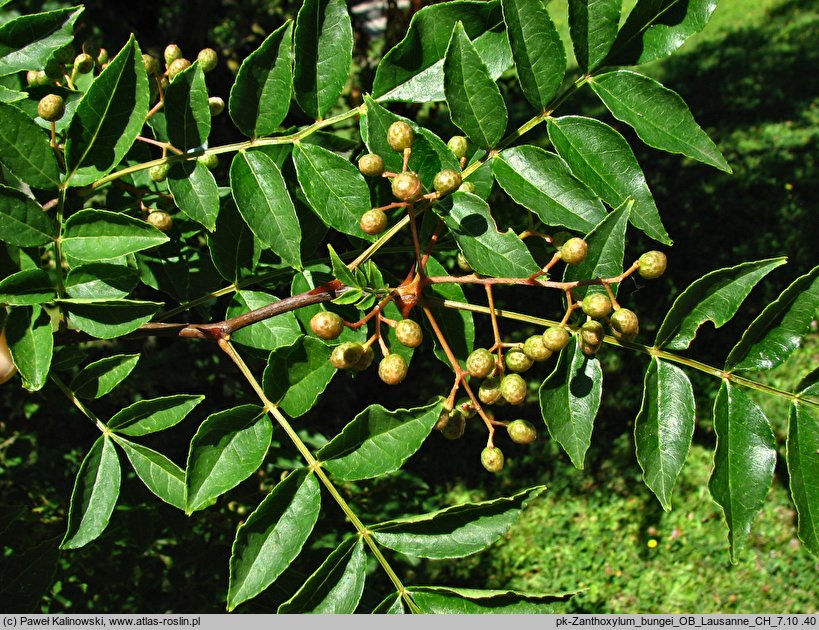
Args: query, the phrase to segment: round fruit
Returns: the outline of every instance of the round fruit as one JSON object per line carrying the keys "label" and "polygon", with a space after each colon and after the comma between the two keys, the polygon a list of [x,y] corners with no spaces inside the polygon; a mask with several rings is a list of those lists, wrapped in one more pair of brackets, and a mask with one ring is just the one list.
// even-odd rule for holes
{"label": "round fruit", "polygon": [[441,430],[443,437],[449,440],[456,440],[463,436],[465,431],[466,421],[464,415],[456,410],[453,410],[450,415],[449,420],[445,426]]}
{"label": "round fruit", "polygon": [[589,344],[600,344],[602,341],[605,334],[603,326],[600,322],[593,320],[589,320],[582,325],[580,331],[581,340]]}
{"label": "round fruit", "polygon": [[405,319],[398,322],[395,329],[395,333],[396,337],[401,344],[407,347],[414,348],[418,347],[423,342],[423,333],[420,325],[413,320]]}
{"label": "round fruit", "polygon": [[612,310],[612,304],[608,295],[601,293],[589,293],[584,298],[581,305],[584,313],[593,318],[602,318],[608,316]]}
{"label": "round fruit", "polygon": [[534,361],[539,362],[545,361],[551,357],[552,351],[547,348],[544,342],[542,335],[533,335],[524,341],[523,351],[528,357]]}
{"label": "round fruit", "polygon": [[388,218],[384,211],[378,208],[374,208],[369,210],[363,214],[360,220],[360,227],[366,234],[375,235],[382,233],[386,228],[388,224]]}
{"label": "round fruit", "polygon": [[492,405],[496,403],[501,397],[500,380],[494,377],[484,379],[479,388],[478,395],[479,400],[485,404]]}
{"label": "round fruit", "polygon": [[171,81],[179,74],[183,71],[191,66],[190,61],[184,58],[179,58],[172,62],[168,67],[168,76]]}
{"label": "round fruit", "polygon": [[170,164],[164,163],[165,164],[160,164],[150,168],[149,171],[149,176],[152,181],[156,182],[160,182],[164,181],[167,177],[168,173],[170,169]]}
{"label": "round fruit", "polygon": [[566,329],[561,326],[554,326],[547,329],[542,335],[544,346],[552,352],[558,352],[565,348],[569,341],[570,336]]}
{"label": "round fruit", "polygon": [[152,211],[147,218],[147,222],[156,228],[164,232],[168,232],[173,226],[173,221],[171,216],[167,213],[163,211]]}
{"label": "round fruit", "polygon": [[485,378],[490,375],[496,366],[495,356],[486,349],[475,349],[468,357],[466,363],[466,369],[469,374],[476,378]]}
{"label": "round fruit", "polygon": [[338,338],[342,333],[344,329],[344,321],[338,314],[330,311],[320,311],[313,316],[310,321],[310,327],[313,333],[320,338],[326,340],[333,340]]}
{"label": "round fruit", "polygon": [[349,342],[338,344],[332,351],[329,359],[331,364],[338,369],[351,369],[361,358],[365,353],[363,346],[359,343]]}
{"label": "round fruit", "polygon": [[366,154],[359,158],[358,167],[361,173],[366,176],[375,177],[382,175],[385,169],[383,159],[380,155],[374,154]]}
{"label": "round fruit", "polygon": [[214,154],[207,153],[197,157],[197,162],[198,162],[210,170],[214,169],[218,166],[219,162],[218,155]]}
{"label": "round fruit", "polygon": [[448,423],[450,420],[457,412],[453,410],[449,410],[445,408],[441,412],[438,419],[433,427],[433,430],[441,431]]}
{"label": "round fruit", "polygon": [[573,237],[568,240],[561,246],[560,251],[561,256],[564,262],[571,265],[576,265],[582,263],[585,259],[588,252],[588,244],[584,239],[577,237]]}
{"label": "round fruit", "polygon": [[74,67],[78,73],[85,74],[89,72],[93,69],[94,65],[94,60],[92,56],[83,52],[74,59]]}
{"label": "round fruit", "polygon": [[159,61],[154,57],[148,54],[143,54],[142,59],[145,71],[148,75],[152,75],[159,74],[160,68]]}
{"label": "round fruit", "polygon": [[610,325],[613,335],[616,339],[629,342],[635,339],[639,331],[639,321],[635,313],[628,309],[620,308],[611,315],[610,320]]}
{"label": "round fruit", "polygon": [[169,44],[165,49],[163,55],[166,63],[169,67],[174,61],[182,57],[182,53],[181,49],[178,45],[174,44]]}
{"label": "round fruit", "polygon": [[444,169],[436,174],[433,183],[434,189],[441,195],[447,195],[457,190],[460,186],[462,182],[462,178],[461,173],[452,169]]}
{"label": "round fruit", "polygon": [[392,181],[392,192],[395,197],[403,201],[413,201],[419,197],[422,193],[422,186],[420,180],[416,174],[412,172],[404,172],[397,175]]}
{"label": "round fruit", "polygon": [[13,377],[17,371],[17,369],[12,359],[6,340],[4,331],[0,330],[0,384],[3,384]]}
{"label": "round fruit", "polygon": [[501,395],[505,401],[511,404],[516,405],[522,404],[526,398],[527,390],[527,385],[524,379],[518,374],[513,373],[504,376],[500,383],[500,387]]}
{"label": "round fruit", "polygon": [[472,400],[468,397],[461,397],[457,402],[455,408],[458,411],[463,415],[465,419],[470,419],[476,415],[477,411],[473,405]]}
{"label": "round fruit", "polygon": [[472,272],[473,269],[462,252],[459,251],[457,255],[457,260],[456,258],[457,265],[462,271],[467,272]]}
{"label": "round fruit", "polygon": [[646,279],[655,279],[663,275],[667,267],[667,257],[663,252],[657,251],[649,251],[640,256],[638,260],[639,264],[638,272],[640,276]]}
{"label": "round fruit", "polygon": [[462,183],[458,189],[458,191],[463,192],[474,194],[476,191],[475,183],[467,181]]}
{"label": "round fruit", "polygon": [[387,134],[387,142],[395,151],[401,151],[412,146],[414,139],[414,131],[408,123],[401,121],[396,121],[389,126]]}
{"label": "round fruit", "polygon": [[65,114],[65,104],[63,98],[55,94],[49,94],[41,99],[38,104],[37,111],[39,116],[46,121],[53,122],[59,120]]}
{"label": "round fruit", "polygon": [[508,425],[507,426],[507,431],[509,436],[512,441],[518,444],[529,444],[536,440],[537,436],[537,432],[534,426],[529,422],[525,420],[515,420]]}
{"label": "round fruit", "polygon": [[403,356],[394,353],[388,355],[381,360],[379,364],[378,371],[379,378],[385,383],[389,385],[395,385],[401,383],[407,375],[408,370],[408,366]]}
{"label": "round fruit", "polygon": [[522,373],[530,369],[534,362],[521,348],[512,348],[505,354],[505,366],[510,372]]}
{"label": "round fruit", "polygon": [[39,86],[46,85],[50,82],[48,78],[44,71],[40,70],[41,71],[28,71],[26,75],[27,86]]}
{"label": "round fruit", "polygon": [[208,104],[211,116],[218,116],[223,112],[225,108],[225,104],[224,100],[220,97],[216,96],[211,96],[208,100]]}
{"label": "round fruit", "polygon": [[218,60],[217,52],[211,48],[206,48],[199,51],[197,58],[199,65],[204,73],[208,73],[216,67]]}
{"label": "round fruit", "polygon": [[493,473],[498,473],[504,468],[504,456],[501,450],[496,447],[485,447],[481,453],[481,463],[486,470]]}
{"label": "round fruit", "polygon": [[364,351],[360,358],[350,369],[354,371],[360,372],[368,369],[373,362],[375,355],[372,347],[367,347]]}
{"label": "round fruit", "polygon": [[447,143],[447,146],[454,155],[459,159],[466,157],[468,149],[468,140],[463,136],[452,136]]}

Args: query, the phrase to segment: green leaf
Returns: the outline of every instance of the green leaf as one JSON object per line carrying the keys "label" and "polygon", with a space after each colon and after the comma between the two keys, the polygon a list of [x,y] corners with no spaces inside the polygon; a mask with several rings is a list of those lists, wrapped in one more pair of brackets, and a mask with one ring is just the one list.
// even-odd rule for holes
{"label": "green leaf", "polygon": [[272,425],[263,407],[252,405],[243,405],[212,414],[204,420],[191,441],[186,470],[186,512],[189,514],[210,504],[211,500],[233,488],[257,470],[264,459],[272,439]]}
{"label": "green leaf", "polygon": [[638,0],[619,32],[610,53],[606,59],[606,65],[633,65],[644,64],[668,56],[683,44],[687,38],[703,29],[717,5],[717,0]]}
{"label": "green leaf", "polygon": [[717,329],[728,322],[735,314],[741,304],[756,284],[771,271],[786,263],[786,258],[775,258],[753,262],[749,262],[711,272],[692,283],[682,294],[677,297],[659,329],[655,341],[655,346],[676,350],[687,348],[696,335],[698,328],[707,321],[711,321]]}
{"label": "green leaf", "polygon": [[569,24],[571,37],[579,67],[585,73],[595,70],[603,61],[613,45],[618,31],[621,9],[621,0],[569,0]]}
{"label": "green leaf", "polygon": [[775,438],[769,423],[762,410],[747,394],[732,385],[726,380],[722,384],[715,401],[714,410],[714,429],[717,439],[714,461],[714,469],[709,482],[709,490],[715,501],[722,507],[728,528],[732,562],[736,560],[736,554],[745,545],[753,519],[762,506],[772,483],[776,458]]}
{"label": "green leaf", "polygon": [[149,93],[147,79],[139,47],[132,35],[128,42],[95,79],[80,101],[67,131],[65,155],[68,172],[65,182],[75,186],[84,186],[92,183],[112,170],[124,157],[140,132],[147,116]]}
{"label": "green leaf", "polygon": [[315,119],[320,119],[334,106],[347,80],[352,60],[353,37],[351,21],[345,0],[305,0],[298,12],[294,32],[295,54],[294,84],[296,101],[304,112]]}
{"label": "green leaf", "polygon": [[589,231],[606,217],[606,210],[598,198],[582,183],[573,176],[565,163],[559,156],[534,146],[525,145],[501,151],[492,161],[492,171],[498,183],[514,201],[533,212],[548,226],[561,226],[584,233]]}
{"label": "green leaf", "polygon": [[263,388],[268,398],[279,405],[283,411],[295,419],[305,414],[313,407],[336,373],[336,369],[329,362],[330,348],[319,340],[312,337],[302,337],[293,345],[279,348],[271,352],[263,378]]}
{"label": "green leaf", "polygon": [[335,251],[332,245],[328,244],[327,247],[332,268],[333,275],[337,280],[350,287],[356,287],[360,284],[355,275],[347,266]]}
{"label": "green leaf", "polygon": [[313,144],[299,143],[293,147],[293,158],[297,173],[299,183],[311,208],[327,226],[346,234],[369,240],[376,238],[362,231],[359,224],[361,216],[371,207],[369,187],[361,174],[353,164],[333,152]]}
{"label": "green leaf", "polygon": [[[464,310],[443,308],[435,310],[434,315],[437,323],[455,356],[458,357],[462,368],[465,368],[465,361],[474,348],[475,334],[475,327],[473,313]],[[454,284],[432,284],[426,290],[426,294],[433,298],[456,301],[463,303],[467,302],[466,296],[460,285]],[[447,275],[447,271],[435,258],[430,257],[427,262],[426,272],[430,276]],[[431,328],[427,331],[434,342],[434,355],[449,368],[450,365],[448,358]]]}
{"label": "green leaf", "polygon": [[28,96],[27,92],[22,92],[8,87],[4,85],[0,84],[0,102],[5,103],[13,103],[25,100]]}
{"label": "green leaf", "polygon": [[83,7],[74,7],[28,15],[22,15],[9,20],[0,26],[0,77],[26,70],[39,70],[44,68],[51,55],[74,39],[74,24],[83,11]]}
{"label": "green leaf", "polygon": [[550,594],[528,593],[506,590],[483,590],[463,588],[432,586],[412,586],[407,591],[424,614],[546,614],[558,612],[553,604],[567,599],[571,594]]}
{"label": "green leaf", "polygon": [[136,330],[151,319],[156,312],[164,305],[160,302],[139,301],[122,299],[118,300],[90,301],[82,299],[62,299],[58,302],[66,306],[72,323],[79,329],[94,337],[101,339],[111,339],[124,336]]}
{"label": "green leaf", "polygon": [[28,115],[16,107],[5,103],[0,103],[0,162],[20,179],[35,188],[53,189],[59,186],[59,173],[54,151],[51,147],[48,136]]}
{"label": "green leaf", "polygon": [[[252,325],[241,329],[232,334],[232,340],[242,345],[261,350],[270,351],[280,347],[292,345],[302,334],[300,328],[293,312],[285,312]],[[235,294],[227,310],[226,317],[231,318],[279,301],[276,297],[261,292],[241,290]]]}
{"label": "green leaf", "polygon": [[645,374],[642,404],[634,425],[636,455],[643,472],[643,480],[657,497],[665,511],[671,511],[671,494],[677,478],[683,466],[690,447],[695,425],[695,401],[692,386],[686,374],[679,368],[667,362],[652,357]]}
{"label": "green leaf", "polygon": [[107,424],[109,429],[119,434],[131,436],[140,436],[161,431],[174,426],[180,422],[200,403],[204,400],[206,396],[198,395],[179,394],[151,399],[140,400],[121,410],[115,414]]}
{"label": "green leaf", "polygon": [[567,116],[548,120],[548,136],[559,154],[568,164],[574,175],[585,184],[606,203],[617,208],[631,198],[635,201],[630,217],[631,223],[655,240],[670,245],[671,241],[662,224],[659,213],[642,171],[627,141],[611,127],[597,120],[578,116]]}
{"label": "green leaf", "polygon": [[121,472],[119,461],[114,445],[108,437],[102,436],[94,443],[83,461],[78,472],[71,498],[66,533],[60,545],[61,549],[75,549],[83,546],[97,538],[106,528],[119,495]]}
{"label": "green leaf", "polygon": [[230,562],[230,579],[227,600],[228,611],[263,592],[296,558],[316,523],[320,509],[320,489],[314,475],[303,469],[291,473],[277,485],[238,529],[234,540]]}
{"label": "green leaf", "polygon": [[44,386],[50,369],[53,351],[53,337],[50,316],[39,305],[16,307],[11,309],[6,320],[4,330],[12,359],[24,380],[24,386],[31,391],[38,391]]}
{"label": "green leaf", "polygon": [[438,400],[426,406],[412,409],[388,410],[379,405],[371,405],[358,414],[342,431],[318,452],[317,457],[324,462],[324,468],[339,480],[354,481],[376,477],[399,469],[407,459],[417,451],[431,431],[443,407],[443,400]]}
{"label": "green leaf", "polygon": [[583,470],[585,455],[590,443],[594,420],[600,405],[603,377],[599,360],[593,357],[586,357],[580,349],[577,339],[573,337],[566,348],[562,351],[553,372],[544,380],[539,389],[540,408],[545,422],[551,436],[560,444],[570,457],[575,467]]}
{"label": "green leaf", "polygon": [[206,143],[211,129],[211,116],[208,101],[208,92],[203,72],[198,62],[194,62],[191,66],[176,75],[166,89],[164,110],[167,123],[168,137],[173,146],[183,151],[200,147]]}
{"label": "green leaf", "polygon": [[675,92],[665,87],[653,79],[631,71],[619,70],[590,78],[591,87],[614,116],[634,128],[641,140],[650,146],[665,151],[684,155],[729,173],[732,171],[719,149],[696,122],[684,100]]}
{"label": "green leaf", "polygon": [[[585,260],[578,265],[566,265],[563,280],[567,282],[597,278],[608,278],[615,277],[623,272],[626,230],[628,222],[630,205],[626,204],[605,217],[585,238],[588,244],[588,250]],[[573,294],[582,299],[589,292],[606,292],[601,286],[581,286],[573,289]],[[610,285],[615,295],[620,284]]]}
{"label": "green leaf", "polygon": [[432,207],[452,232],[458,245],[472,267],[477,273],[489,276],[523,278],[537,272],[539,268],[523,241],[510,229],[505,232],[499,231],[486,202],[475,195],[463,192],[456,192]]}
{"label": "green leaf", "polygon": [[165,456],[158,452],[115,435],[113,437],[126,454],[137,475],[151,492],[167,503],[181,510],[185,510],[185,471]]}
{"label": "green leaf", "polygon": [[282,26],[269,35],[255,51],[245,58],[238,71],[235,82],[231,89],[228,107],[230,116],[239,131],[248,137],[255,138],[270,135],[280,126],[288,112],[290,104],[293,80],[292,61],[292,20],[287,20]]}
{"label": "green leaf", "polygon": [[566,56],[560,36],[550,17],[543,0],[501,0],[509,40],[520,83],[525,97],[536,111],[543,113],[560,88],[566,69]]}
{"label": "green leaf", "polygon": [[21,192],[4,186],[0,186],[0,228],[1,240],[8,244],[23,247],[34,247],[44,245],[54,240],[57,230],[56,223],[53,216],[43,211],[38,203]]}
{"label": "green leaf", "polygon": [[350,614],[354,613],[363,593],[366,574],[366,559],[363,539],[356,536],[345,540],[332,552],[322,564],[307,580],[297,593],[278,608],[277,613],[282,614],[308,613],[319,614]]}
{"label": "green leaf", "polygon": [[99,398],[110,392],[130,374],[135,367],[140,357],[140,354],[122,354],[103,358],[88,365],[79,372],[71,382],[70,388],[77,397],[93,399]]}
{"label": "green leaf", "polygon": [[490,71],[492,79],[496,79],[512,65],[513,61],[498,1],[481,1],[458,0],[424,7],[414,13],[405,37],[384,56],[376,69],[372,96],[381,101],[391,100],[417,102],[444,101],[444,82],[443,61],[453,28],[458,21],[462,22],[467,34]]}
{"label": "green leaf", "polygon": [[[791,406],[787,444],[787,462],[791,494],[798,513],[798,535],[800,539],[814,555],[819,556],[819,487],[819,457],[819,415],[816,407],[795,398]],[[819,396],[819,386],[815,383],[800,393],[804,396]]]}
{"label": "green leaf", "polygon": [[806,274],[798,278],[773,302],[769,304],[744,333],[741,339],[731,351],[725,363],[725,370],[765,370],[774,368],[782,364],[802,343],[819,308],[819,265]]}
{"label": "green leaf", "polygon": [[300,248],[301,230],[295,208],[289,195],[282,174],[273,160],[263,153],[242,151],[236,154],[230,166],[230,180],[233,197],[240,213],[254,234],[287,264],[298,269],[302,267]]}
{"label": "green leaf", "polygon": [[404,607],[402,598],[400,593],[390,593],[372,612],[372,614],[404,614]]}
{"label": "green leaf", "polygon": [[56,292],[48,273],[40,269],[28,269],[10,275],[0,280],[0,303],[12,305],[29,305],[45,303],[54,299]]}
{"label": "green leaf", "polygon": [[457,505],[428,514],[418,515],[377,524],[368,528],[377,542],[391,549],[410,556],[437,559],[463,557],[483,550],[503,536],[517,521],[526,503],[544,491],[546,486],[538,486],[520,492],[512,496],[482,502]]}
{"label": "green leaf", "polygon": [[68,256],[83,261],[96,261],[116,258],[157,246],[166,242],[170,239],[163,233],[146,222],[131,217],[124,214],[102,210],[85,209],[78,212],[69,217],[63,228],[63,236],[61,240],[63,253]]}
{"label": "green leaf", "polygon": [[261,253],[261,249],[252,232],[239,213],[234,200],[230,198],[222,201],[214,232],[208,234],[208,249],[215,268],[225,280],[235,283],[252,275],[258,264]]}
{"label": "green leaf", "polygon": [[65,288],[68,295],[73,298],[84,299],[116,299],[125,297],[135,288],[139,281],[139,275],[136,269],[123,265],[104,263],[89,263],[73,267],[69,272],[65,281]]}
{"label": "green leaf", "polygon": [[503,136],[507,125],[508,115],[504,100],[488,69],[467,35],[462,22],[458,22],[454,27],[444,60],[444,91],[452,122],[480,147],[486,148],[496,145]]}
{"label": "green leaf", "polygon": [[219,207],[218,187],[214,177],[208,168],[196,159],[171,165],[167,180],[169,189],[174,198],[174,202],[183,213],[212,232],[215,228]]}
{"label": "green leaf", "polygon": [[361,135],[370,152],[380,155],[384,161],[385,169],[394,172],[401,172],[403,165],[402,153],[392,149],[387,141],[387,132],[392,123],[399,121],[409,124],[415,134],[408,169],[417,173],[419,178],[426,189],[432,188],[435,175],[443,169],[461,170],[458,161],[442,140],[432,132],[418,125],[410,119],[395,115],[374,101],[368,95],[363,98],[368,111],[360,119]]}

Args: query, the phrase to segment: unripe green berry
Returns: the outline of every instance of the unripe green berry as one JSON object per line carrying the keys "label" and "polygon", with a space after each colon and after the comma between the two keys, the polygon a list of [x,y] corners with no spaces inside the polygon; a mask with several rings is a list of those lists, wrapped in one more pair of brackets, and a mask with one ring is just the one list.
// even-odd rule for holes
{"label": "unripe green berry", "polygon": [[401,344],[407,347],[414,348],[418,347],[423,342],[423,333],[420,325],[413,320],[405,319],[398,322],[395,328],[395,333],[396,337]]}
{"label": "unripe green berry", "polygon": [[412,146],[414,139],[414,132],[411,126],[407,123],[403,121],[396,121],[389,126],[387,134],[387,142],[395,151],[401,151]]}
{"label": "unripe green berry", "polygon": [[561,246],[560,251],[561,257],[566,264],[577,265],[584,261],[588,252],[588,244],[584,239],[577,237],[573,237],[568,240]]}
{"label": "unripe green berry", "polygon": [[142,58],[145,71],[149,76],[159,74],[160,68],[159,61],[154,57],[148,54],[143,54]]}
{"label": "unripe green berry", "polygon": [[171,81],[179,74],[183,71],[191,66],[190,61],[184,58],[179,58],[172,62],[168,67],[168,76]]}
{"label": "unripe green berry", "polygon": [[528,357],[534,361],[539,362],[545,361],[551,357],[552,351],[548,349],[544,343],[543,336],[541,335],[534,335],[526,339],[524,343],[523,351]]}
{"label": "unripe green berry", "polygon": [[457,191],[470,193],[475,195],[476,189],[475,185],[473,182],[465,181],[460,186]]}
{"label": "unripe green berry", "polygon": [[527,391],[527,385],[524,379],[518,374],[513,373],[505,375],[500,382],[500,387],[501,395],[505,401],[513,405],[518,405],[523,403],[526,397]]}
{"label": "unripe green berry", "polygon": [[581,305],[583,312],[590,317],[598,319],[608,316],[612,310],[612,304],[610,299],[607,294],[601,293],[588,293],[583,299]]}
{"label": "unripe green berry", "polygon": [[507,432],[511,440],[518,444],[529,444],[536,440],[537,436],[537,431],[531,423],[525,420],[515,420],[507,425]]}
{"label": "unripe green berry", "polygon": [[640,276],[646,279],[655,279],[663,275],[667,267],[667,257],[663,252],[657,251],[649,251],[640,256],[638,260],[639,264],[638,272]]}
{"label": "unripe green berry", "polygon": [[28,71],[26,77],[28,87],[29,86],[35,87],[38,86],[46,85],[50,82],[48,78],[44,71],[40,70],[38,71]]}
{"label": "unripe green berry", "polygon": [[459,268],[463,271],[468,273],[473,271],[473,269],[462,252],[458,251],[456,262]]}
{"label": "unripe green berry", "polygon": [[465,432],[466,420],[463,414],[457,410],[453,410],[449,415],[449,419],[445,426],[441,430],[442,435],[445,439],[454,440],[461,438]]}
{"label": "unripe green berry", "polygon": [[181,49],[178,45],[174,44],[169,44],[165,49],[163,54],[166,65],[170,66],[173,62],[182,57],[182,53]]}
{"label": "unripe green berry", "polygon": [[354,371],[360,372],[368,369],[373,362],[375,355],[372,347],[367,347],[364,352],[359,359],[350,369]]}
{"label": "unripe green berry", "polygon": [[63,98],[55,94],[49,94],[41,99],[38,104],[37,111],[39,116],[43,119],[50,122],[54,122],[62,118],[65,112],[65,104]]}
{"label": "unripe green berry", "polygon": [[172,228],[173,224],[172,218],[168,213],[161,211],[153,211],[147,217],[146,221],[153,226],[163,232],[167,232]]}
{"label": "unripe green berry", "polygon": [[338,369],[351,369],[361,358],[365,353],[364,348],[361,343],[348,342],[337,345],[332,351],[329,359],[331,364]]}
{"label": "unripe green berry", "polygon": [[205,48],[200,50],[197,56],[197,60],[203,72],[208,73],[215,69],[218,62],[218,57],[216,51],[211,48]]}
{"label": "unripe green berry", "polygon": [[224,100],[220,97],[216,96],[211,96],[208,100],[208,104],[211,116],[215,117],[219,115],[223,112],[225,108],[225,104]]}
{"label": "unripe green berry", "polygon": [[94,60],[92,56],[86,53],[82,53],[75,58],[74,63],[74,67],[78,73],[85,74],[89,72],[93,69],[94,65]]}
{"label": "unripe green berry", "polygon": [[496,447],[485,447],[481,453],[481,463],[486,470],[493,473],[497,473],[503,470],[504,464],[504,456],[501,450]]}
{"label": "unripe green berry", "polygon": [[422,195],[423,190],[420,180],[414,172],[404,172],[397,175],[392,181],[392,192],[395,197],[403,201],[413,201]]}
{"label": "unripe green berry", "polygon": [[461,397],[457,402],[455,408],[458,411],[463,415],[465,419],[470,419],[476,415],[477,411],[469,397]]}
{"label": "unripe green berry", "polygon": [[434,189],[441,195],[447,195],[458,189],[462,182],[462,174],[452,169],[444,169],[436,174],[433,183]]}
{"label": "unripe green berry", "polygon": [[210,154],[206,153],[197,157],[197,162],[198,162],[210,170],[214,169],[218,166],[219,160],[218,155],[214,154]]}
{"label": "unripe green berry", "polygon": [[371,177],[377,177],[383,174],[385,169],[383,159],[380,155],[374,154],[365,154],[358,159],[358,168],[363,175]]}
{"label": "unripe green berry", "polygon": [[401,383],[407,375],[408,370],[408,366],[404,357],[398,354],[392,353],[383,358],[379,363],[378,372],[379,378],[385,383],[389,385],[395,385]]}
{"label": "unripe green berry", "polygon": [[481,348],[473,351],[468,357],[466,361],[466,369],[469,374],[476,378],[485,378],[490,375],[496,366],[495,356],[489,350]]}
{"label": "unripe green berry", "polygon": [[494,405],[501,397],[500,380],[494,377],[490,377],[483,380],[479,388],[478,395],[479,400],[485,404],[490,405]]}
{"label": "unripe green berry", "polygon": [[544,346],[552,352],[560,352],[569,343],[570,336],[566,329],[561,326],[554,326],[547,329],[542,335]]}
{"label": "unripe green berry", "polygon": [[152,181],[157,182],[161,182],[166,179],[171,166],[167,163],[162,164],[149,168],[149,176]]}
{"label": "unripe green berry", "polygon": [[447,143],[447,146],[452,153],[459,159],[466,157],[468,149],[468,140],[463,136],[452,136]]}
{"label": "unripe green berry", "polygon": [[458,413],[457,411],[444,408],[439,415],[438,419],[433,427],[433,430],[440,431],[446,426],[454,414]]}
{"label": "unripe green berry", "polygon": [[522,373],[530,369],[534,362],[521,348],[511,348],[506,352],[504,360],[506,368],[510,371],[518,373]]}
{"label": "unripe green berry", "polygon": [[635,339],[639,331],[639,321],[635,313],[629,309],[621,308],[612,314],[609,321],[613,336],[619,340],[631,342]]}
{"label": "unripe green berry", "polygon": [[590,320],[581,325],[580,336],[580,341],[579,346],[584,355],[589,356],[595,355],[601,347],[604,335],[604,329],[601,323],[594,320]]}
{"label": "unripe green berry", "polygon": [[386,228],[389,221],[385,212],[378,208],[374,208],[367,211],[363,214],[360,220],[360,227],[366,234],[373,235],[382,233]]}
{"label": "unripe green berry", "polygon": [[342,318],[336,313],[329,311],[320,311],[313,316],[310,321],[310,327],[313,333],[320,338],[326,340],[333,340],[338,338],[344,330],[344,323]]}

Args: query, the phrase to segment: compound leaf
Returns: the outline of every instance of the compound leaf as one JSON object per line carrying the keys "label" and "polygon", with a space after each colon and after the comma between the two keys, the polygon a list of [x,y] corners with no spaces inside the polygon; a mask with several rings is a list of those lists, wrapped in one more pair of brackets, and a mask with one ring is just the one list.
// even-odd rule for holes
{"label": "compound leaf", "polygon": [[223,200],[216,223],[216,230],[208,235],[208,249],[215,268],[226,281],[234,283],[253,274],[261,254],[261,248],[253,233],[241,216],[234,200],[232,198]]}
{"label": "compound leaf", "polygon": [[27,70],[39,70],[44,68],[52,54],[69,43],[74,39],[74,24],[84,9],[83,7],[70,7],[39,13],[19,16],[9,20],[0,26],[0,77]]}
{"label": "compound leaf", "polygon": [[312,337],[301,337],[295,344],[279,348],[271,352],[263,377],[263,387],[267,397],[291,417],[295,418],[305,414],[313,407],[336,373],[336,369],[329,362],[330,348],[320,340]]}
{"label": "compound leaf", "polygon": [[[32,247],[44,245],[54,240],[57,232],[56,222],[53,216],[43,211],[38,203],[21,192],[5,186],[0,186],[0,231],[3,241],[8,244],[23,247]],[[0,134],[3,128],[0,123]],[[5,150],[2,155],[6,155]]]}
{"label": "compound leaf", "polygon": [[432,586],[412,586],[407,591],[424,614],[545,614],[557,612],[554,604],[566,600],[573,593],[559,594],[526,593],[507,590],[483,590],[463,588]]}
{"label": "compound leaf", "polygon": [[185,471],[165,456],[158,452],[115,435],[114,438],[123,450],[138,476],[149,490],[159,498],[169,504],[181,510],[185,510]]}
{"label": "compound leaf", "polygon": [[178,208],[188,217],[204,226],[210,233],[215,229],[216,221],[220,206],[218,186],[214,177],[208,168],[197,160],[191,160],[173,164],[168,173],[168,187]]}
{"label": "compound leaf", "polygon": [[116,299],[125,297],[135,288],[139,281],[139,272],[135,269],[126,265],[102,263],[89,263],[72,267],[65,280],[65,286],[66,292],[70,297],[80,299]]}
{"label": "compound leaf", "polygon": [[[243,328],[232,334],[232,340],[242,345],[268,352],[282,346],[292,345],[300,337],[302,333],[294,313],[290,311],[277,315]],[[242,290],[236,293],[227,310],[226,317],[231,318],[268,305],[280,301],[277,297],[262,292]]]}
{"label": "compound leaf", "polygon": [[590,72],[596,69],[605,58],[614,42],[618,31],[621,9],[621,0],[569,0],[569,24],[571,37],[578,65],[585,72]]}
{"label": "compound leaf", "polygon": [[0,162],[20,179],[35,188],[52,189],[59,185],[59,173],[54,151],[51,147],[46,133],[25,113],[16,107],[0,102]]}
{"label": "compound leaf", "polygon": [[[787,443],[787,462],[791,494],[798,513],[798,537],[814,555],[819,556],[819,457],[819,414],[817,408],[796,398],[791,405]],[[804,396],[819,397],[819,384],[813,383],[800,393]]]}
{"label": "compound leaf", "polygon": [[69,217],[63,226],[62,248],[65,255],[83,261],[97,261],[116,258],[161,245],[169,240],[168,236],[146,222],[131,217],[124,214],[104,210],[84,209]]}
{"label": "compound leaf", "polygon": [[51,301],[56,295],[56,291],[47,272],[41,269],[28,269],[11,274],[0,280],[0,304],[4,303],[10,305],[28,305],[39,304]]}
{"label": "compound leaf", "polygon": [[211,116],[208,101],[208,92],[203,72],[198,62],[194,62],[191,66],[176,75],[167,88],[164,108],[167,124],[168,137],[173,146],[183,151],[200,147],[206,143],[211,129]]}
{"label": "compound leaf", "polygon": [[24,380],[24,386],[31,391],[38,391],[45,385],[51,365],[53,350],[53,337],[50,317],[46,311],[37,305],[12,308],[6,320],[4,330],[12,359]]}
{"label": "compound leaf", "polygon": [[88,365],[79,372],[73,379],[69,387],[77,397],[93,399],[99,398],[110,392],[130,374],[135,367],[140,357],[140,354],[122,354],[103,358]]}
{"label": "compound leaf", "polygon": [[201,395],[195,395],[177,394],[158,398],[140,400],[117,412],[107,424],[110,429],[119,434],[131,436],[140,436],[164,430],[176,425],[180,422],[200,403],[206,398]]}
{"label": "compound leaf", "polygon": [[136,330],[151,319],[156,312],[164,305],[160,302],[141,301],[122,299],[98,301],[91,301],[84,299],[60,299],[59,303],[64,305],[69,314],[71,321],[77,328],[93,337],[101,339],[111,339],[123,336]]}

